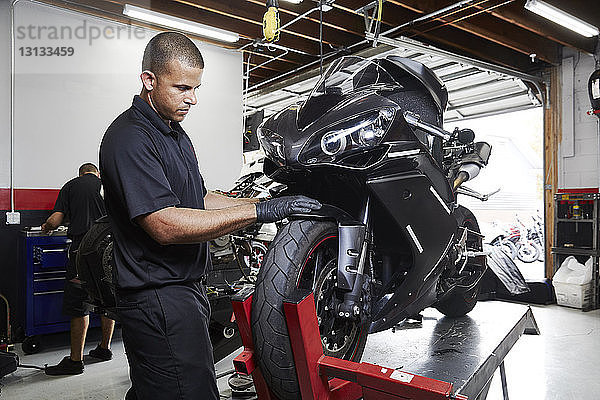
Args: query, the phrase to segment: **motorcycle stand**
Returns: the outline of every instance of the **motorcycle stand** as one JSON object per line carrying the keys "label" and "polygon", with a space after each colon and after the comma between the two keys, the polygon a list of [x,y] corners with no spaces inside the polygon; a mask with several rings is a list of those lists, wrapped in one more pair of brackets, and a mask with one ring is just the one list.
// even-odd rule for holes
{"label": "motorcycle stand", "polygon": [[[295,296],[284,301],[284,310],[301,391],[302,399],[323,399],[342,400],[361,399],[369,400],[418,399],[438,400],[447,399],[465,400],[468,398],[460,394],[453,395],[453,384],[390,368],[367,363],[358,363],[331,357],[324,355],[320,338],[313,295],[311,292],[298,290]],[[232,297],[233,309],[245,350],[233,360],[236,371],[243,374],[252,374],[259,400],[277,400],[268,387],[254,358],[251,325],[251,307],[253,290],[249,288],[241,291]]]}

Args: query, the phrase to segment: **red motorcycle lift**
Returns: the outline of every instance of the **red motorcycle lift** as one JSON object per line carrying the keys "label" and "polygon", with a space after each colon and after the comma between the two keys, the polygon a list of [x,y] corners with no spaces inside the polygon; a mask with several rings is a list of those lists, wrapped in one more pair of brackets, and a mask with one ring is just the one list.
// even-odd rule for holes
{"label": "red motorcycle lift", "polygon": [[[367,400],[418,399],[430,400],[443,399],[485,399],[494,371],[500,367],[505,399],[508,399],[503,361],[504,357],[522,333],[538,333],[533,315],[528,307],[502,303],[481,303],[478,307],[507,307],[512,315],[511,328],[489,355],[472,364],[473,355],[467,355],[468,360],[454,359],[454,368],[449,368],[445,363],[450,357],[443,351],[438,356],[443,358],[421,369],[429,375],[435,375],[431,368],[438,366],[441,376],[451,378],[456,384],[365,362],[359,363],[324,356],[317,321],[313,295],[306,291],[298,291],[295,298],[287,299],[283,305],[299,381],[302,399],[363,399]],[[253,290],[249,289],[240,292],[232,298],[233,308],[245,350],[233,360],[236,372],[252,375],[259,400],[277,400],[267,386],[254,358],[250,316]],[[392,360],[398,362],[409,364],[409,360]],[[461,327],[453,324],[454,332]],[[494,309],[492,315],[498,315],[498,310]],[[418,347],[430,347],[426,344]]]}

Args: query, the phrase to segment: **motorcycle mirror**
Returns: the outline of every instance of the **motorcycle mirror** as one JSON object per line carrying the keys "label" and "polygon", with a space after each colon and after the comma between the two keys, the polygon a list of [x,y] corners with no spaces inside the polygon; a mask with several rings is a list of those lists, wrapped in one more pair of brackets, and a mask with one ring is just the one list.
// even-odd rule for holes
{"label": "motorcycle mirror", "polygon": [[473,130],[469,129],[462,129],[458,131],[458,141],[463,144],[469,144],[473,142],[475,138],[475,134]]}
{"label": "motorcycle mirror", "polygon": [[286,185],[279,185],[269,189],[269,194],[270,192],[271,197],[277,197],[288,188],[287,187]]}

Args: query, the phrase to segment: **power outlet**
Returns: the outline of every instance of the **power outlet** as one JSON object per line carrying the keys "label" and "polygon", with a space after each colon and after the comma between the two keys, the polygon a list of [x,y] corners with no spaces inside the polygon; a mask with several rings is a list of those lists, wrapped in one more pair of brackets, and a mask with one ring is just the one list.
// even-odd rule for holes
{"label": "power outlet", "polygon": [[6,224],[11,225],[16,225],[20,224],[20,213],[16,211],[12,212],[7,212],[6,215]]}

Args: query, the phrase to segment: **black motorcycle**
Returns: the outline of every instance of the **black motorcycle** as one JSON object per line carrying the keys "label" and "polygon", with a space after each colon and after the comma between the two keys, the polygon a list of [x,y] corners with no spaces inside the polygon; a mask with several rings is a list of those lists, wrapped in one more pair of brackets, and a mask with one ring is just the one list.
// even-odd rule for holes
{"label": "black motorcycle", "polygon": [[456,202],[457,192],[484,199],[486,197],[460,185],[475,177],[488,161],[492,148],[485,142],[474,143],[474,131],[456,129],[452,133],[442,130],[443,113],[447,104],[447,90],[431,70],[416,61],[394,56],[371,60],[353,57],[340,58],[331,65],[303,104],[291,106],[266,120],[259,129],[259,138],[267,156],[265,174],[288,187],[282,195],[303,194],[317,199],[324,205],[320,210],[290,218],[290,222],[281,228],[268,250],[258,276],[252,307],[253,338],[259,366],[271,390],[281,400],[301,398],[283,311],[283,300],[298,288],[313,291],[323,348],[326,355],[356,361],[361,358],[368,333],[386,330],[432,305],[448,317],[462,316],[472,310],[477,300],[479,282],[487,266],[478,224],[473,214]]}

